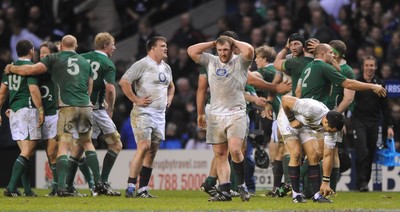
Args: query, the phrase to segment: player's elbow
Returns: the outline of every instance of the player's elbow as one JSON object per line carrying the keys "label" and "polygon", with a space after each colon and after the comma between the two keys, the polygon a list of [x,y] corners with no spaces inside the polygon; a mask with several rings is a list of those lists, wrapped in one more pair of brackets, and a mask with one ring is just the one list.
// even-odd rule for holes
{"label": "player's elbow", "polygon": [[273,64],[275,69],[279,71],[282,71],[282,64],[281,60],[277,59],[276,59]]}
{"label": "player's elbow", "polygon": [[198,55],[198,53],[195,46],[190,46],[189,48],[188,46],[187,52],[190,58],[191,58],[197,62],[195,59],[196,59],[196,55]]}

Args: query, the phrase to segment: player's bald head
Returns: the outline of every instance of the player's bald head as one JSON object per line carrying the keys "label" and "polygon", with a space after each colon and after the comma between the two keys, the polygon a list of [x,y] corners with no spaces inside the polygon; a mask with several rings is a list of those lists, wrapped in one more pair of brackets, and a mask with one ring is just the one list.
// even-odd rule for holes
{"label": "player's bald head", "polygon": [[318,44],[314,50],[314,57],[317,58],[321,53],[325,53],[331,49],[331,48],[328,44],[322,43],[323,44]]}
{"label": "player's bald head", "polygon": [[67,35],[63,37],[61,41],[61,44],[63,48],[63,50],[75,50],[75,49],[77,46],[77,40],[74,36],[70,35]]}

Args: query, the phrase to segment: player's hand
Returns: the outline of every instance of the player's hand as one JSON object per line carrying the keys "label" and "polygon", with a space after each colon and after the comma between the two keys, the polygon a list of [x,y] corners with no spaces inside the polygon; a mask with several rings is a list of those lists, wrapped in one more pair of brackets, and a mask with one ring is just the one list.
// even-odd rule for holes
{"label": "player's hand", "polygon": [[167,108],[169,108],[170,107],[172,102],[172,98],[168,98],[167,101]]}
{"label": "player's hand", "polygon": [[8,75],[9,74],[11,74],[10,69],[11,68],[13,64],[11,64],[13,63],[9,64],[5,67],[4,72],[4,73]]}
{"label": "player's hand", "polygon": [[333,58],[332,63],[331,65],[338,71],[340,71],[340,66],[338,62],[334,59]]}
{"label": "player's hand", "polygon": [[11,109],[7,109],[5,112],[5,114],[9,119],[10,117]]}
{"label": "player's hand", "polygon": [[40,128],[43,124],[45,120],[44,113],[41,113],[40,111],[39,115],[38,126],[36,127]]}
{"label": "player's hand", "polygon": [[320,187],[320,191],[321,195],[325,196],[324,197],[332,195],[335,193],[330,187],[329,183],[325,182],[322,182]]}
{"label": "player's hand", "polygon": [[290,41],[289,43],[290,38],[288,38],[286,43],[285,48],[289,49],[288,50],[289,52],[290,48]]}
{"label": "player's hand", "polygon": [[103,105],[105,110],[109,109],[107,108],[109,107],[107,102],[105,101],[104,100]]}
{"label": "player's hand", "polygon": [[271,120],[273,119],[273,111],[272,106],[271,104],[267,104],[266,106],[265,104],[264,110],[260,112],[262,113],[260,114],[262,118],[267,118]]}
{"label": "player's hand", "polygon": [[314,52],[314,50],[316,47],[320,42],[318,39],[310,39],[306,48],[307,48],[309,52]]}
{"label": "player's hand", "polygon": [[294,120],[290,122],[290,126],[293,128],[297,128],[295,129],[300,128],[304,125],[301,123],[301,122],[295,119],[296,120]]}
{"label": "player's hand", "polygon": [[373,92],[377,94],[377,95],[381,97],[385,97],[387,93],[384,87],[378,84],[374,84],[373,87]]}
{"label": "player's hand", "polygon": [[203,130],[206,130],[207,125],[206,122],[206,115],[204,114],[200,115],[197,117],[197,123],[199,128]]}
{"label": "player's hand", "polygon": [[259,106],[263,107],[267,105],[268,103],[267,104],[267,99],[263,97],[258,97],[256,98],[254,103]]}
{"label": "player's hand", "polygon": [[152,102],[151,96],[150,95],[143,98],[139,98],[141,97],[137,98],[137,99],[135,103],[136,105],[141,106],[147,106],[151,104]]}
{"label": "player's hand", "polygon": [[276,92],[282,94],[284,94],[290,91],[292,87],[292,82],[290,81],[285,81],[287,82],[282,82],[278,84],[277,84],[276,88]]}

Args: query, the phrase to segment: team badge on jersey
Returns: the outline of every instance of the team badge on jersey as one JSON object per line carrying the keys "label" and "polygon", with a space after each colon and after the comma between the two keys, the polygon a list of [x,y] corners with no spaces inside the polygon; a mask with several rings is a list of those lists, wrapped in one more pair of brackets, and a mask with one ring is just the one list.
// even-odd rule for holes
{"label": "team badge on jersey", "polygon": [[167,78],[165,74],[163,73],[159,73],[158,77],[160,82],[165,83],[167,80]]}
{"label": "team badge on jersey", "polygon": [[220,68],[216,70],[216,75],[219,76],[227,76],[228,71],[226,70],[228,69]]}

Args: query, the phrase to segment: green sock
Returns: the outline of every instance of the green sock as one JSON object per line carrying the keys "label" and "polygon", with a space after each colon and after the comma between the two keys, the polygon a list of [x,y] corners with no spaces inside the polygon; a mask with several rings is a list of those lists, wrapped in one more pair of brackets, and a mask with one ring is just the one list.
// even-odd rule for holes
{"label": "green sock", "polygon": [[94,181],[96,183],[100,182],[101,180],[99,169],[99,164],[96,152],[94,151],[86,151],[85,153],[87,161],[88,164],[91,170],[93,175]]}
{"label": "green sock", "polygon": [[110,150],[108,150],[108,151],[104,158],[103,165],[102,169],[101,178],[103,182],[108,182],[108,178],[112,168],[118,155],[118,154]]}
{"label": "green sock", "polygon": [[93,188],[95,184],[94,183],[93,177],[88,164],[86,158],[87,157],[83,157],[79,162],[79,168],[81,172],[82,172],[84,176],[86,181],[87,181],[89,188]]}
{"label": "green sock", "polygon": [[80,159],[75,158],[70,156],[68,160],[69,170],[68,174],[67,172],[66,181],[67,187],[72,188],[74,184],[74,179],[77,171],[79,160]]}
{"label": "green sock", "polygon": [[28,195],[32,193],[32,189],[31,188],[29,172],[31,171],[29,169],[30,165],[28,160],[27,163],[23,173],[22,172],[21,179],[24,190],[24,193]]}
{"label": "green sock", "polygon": [[68,156],[66,155],[62,155],[57,158],[56,167],[57,165],[57,171],[58,181],[57,179],[58,185],[58,189],[61,190],[65,190],[66,188],[66,177],[67,173],[69,170]]}
{"label": "green sock", "polygon": [[288,166],[290,159],[290,155],[284,155],[282,161],[283,170],[284,176],[284,182],[286,183],[290,183],[290,179],[288,173]]}
{"label": "green sock", "polygon": [[50,168],[52,172],[53,180],[52,185],[52,189],[55,191],[57,191],[58,187],[57,182],[57,174],[56,163],[52,164],[50,164]]}
{"label": "green sock", "polygon": [[332,170],[330,178],[330,186],[332,190],[336,192],[337,181],[338,182],[340,178],[340,168],[332,168]]}
{"label": "green sock", "polygon": [[208,176],[205,181],[208,185],[213,186],[215,186],[217,182],[217,178],[216,177]]}
{"label": "green sock", "polygon": [[20,180],[23,173],[26,167],[27,167],[28,159],[20,155],[19,155],[17,159],[15,160],[12,171],[12,175],[9,183],[7,187],[8,187],[11,192],[12,192],[16,191],[17,183]]}

